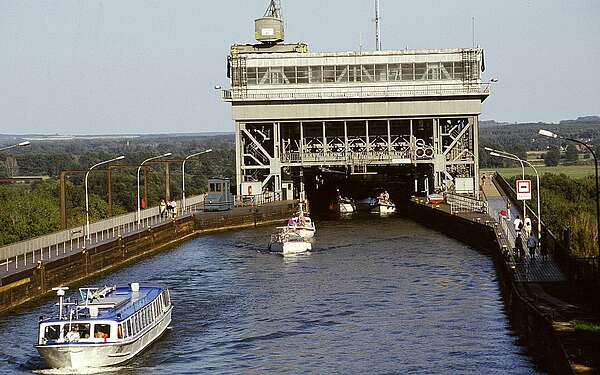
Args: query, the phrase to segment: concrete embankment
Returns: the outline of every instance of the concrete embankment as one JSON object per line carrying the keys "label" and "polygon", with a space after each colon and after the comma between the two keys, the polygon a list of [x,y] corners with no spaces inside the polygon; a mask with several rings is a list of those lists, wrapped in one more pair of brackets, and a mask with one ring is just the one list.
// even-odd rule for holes
{"label": "concrete embankment", "polygon": [[502,292],[504,302],[511,324],[525,340],[529,351],[540,366],[550,374],[574,374],[564,348],[553,327],[553,323],[529,301],[536,296],[528,294],[526,289],[514,280],[512,271],[504,260],[499,239],[502,235],[490,217],[486,214],[453,215],[443,210],[410,201],[406,211],[408,216],[419,223],[441,232],[473,247],[492,257],[494,262]]}
{"label": "concrete embankment", "polygon": [[93,278],[103,276],[112,271],[179,244],[205,232],[238,228],[280,221],[288,217],[297,210],[295,201],[269,203],[258,207],[242,207],[224,212],[203,213],[191,214],[119,237],[82,250],[61,258],[47,262],[38,261],[35,267],[3,277],[0,284],[0,313],[5,313],[20,305],[51,293],[53,287],[76,285]]}

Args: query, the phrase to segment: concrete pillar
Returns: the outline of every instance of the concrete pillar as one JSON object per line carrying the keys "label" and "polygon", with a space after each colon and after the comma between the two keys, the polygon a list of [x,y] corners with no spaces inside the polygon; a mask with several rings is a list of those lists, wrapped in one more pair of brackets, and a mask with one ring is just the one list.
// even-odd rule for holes
{"label": "concrete pillar", "polygon": [[347,123],[348,122],[344,121],[344,136],[345,154],[345,158],[348,162],[349,158],[349,151],[348,136],[347,127]]}
{"label": "concrete pillar", "polygon": [[369,122],[367,119],[365,122],[366,146],[366,149],[367,155],[370,151],[369,132]]}
{"label": "concrete pillar", "polygon": [[474,168],[474,184],[475,196],[478,200],[480,195],[479,188],[479,167],[478,163],[479,159],[479,132],[478,117],[474,116],[467,119],[472,125],[473,152],[475,161],[473,166]]}
{"label": "concrete pillar", "polygon": [[303,122],[300,122],[300,140],[299,144],[300,150],[300,157],[301,163],[303,162],[304,146],[303,127]]}
{"label": "concrete pillar", "polygon": [[391,155],[392,150],[391,139],[391,128],[390,121],[389,119],[386,121],[387,125],[387,131],[388,149],[388,155]]}
{"label": "concrete pillar", "polygon": [[323,121],[322,124],[322,128],[323,146],[323,152],[326,153],[328,148],[326,134],[326,128],[325,121]]}
{"label": "concrete pillar", "polygon": [[241,142],[241,130],[242,124],[236,121],[235,132],[235,136],[236,158],[236,187],[237,195],[241,195],[241,183],[243,182],[242,167],[243,162],[242,157],[242,151],[243,153]]}

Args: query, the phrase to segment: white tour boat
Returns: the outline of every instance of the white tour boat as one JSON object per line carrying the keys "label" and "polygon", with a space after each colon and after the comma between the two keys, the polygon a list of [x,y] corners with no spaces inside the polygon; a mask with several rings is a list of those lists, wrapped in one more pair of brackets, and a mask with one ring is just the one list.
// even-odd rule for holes
{"label": "white tour boat", "polygon": [[297,233],[304,238],[307,239],[314,237],[316,231],[316,227],[314,223],[309,216],[304,215],[303,206],[300,202],[298,216],[290,218],[287,223],[287,227],[288,231]]}
{"label": "white tour boat", "polygon": [[163,334],[171,322],[172,307],[169,290],[156,287],[140,287],[137,282],[125,287],[80,288],[81,302],[77,303],[63,302],[66,288],[55,288],[59,297],[59,313],[57,317],[46,319],[40,318],[38,341],[35,346],[50,368],[80,368],[89,367],[94,368],[121,364],[133,358]]}
{"label": "white tour boat", "polygon": [[312,247],[311,243],[297,232],[292,230],[289,230],[288,227],[278,227],[276,232],[272,234],[269,246],[269,251],[271,252],[278,253],[284,256],[293,255],[310,251]]}

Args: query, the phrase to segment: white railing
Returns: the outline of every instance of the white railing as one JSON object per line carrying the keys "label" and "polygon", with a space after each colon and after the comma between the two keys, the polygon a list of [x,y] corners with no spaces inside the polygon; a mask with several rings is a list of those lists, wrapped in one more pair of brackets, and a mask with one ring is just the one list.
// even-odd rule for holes
{"label": "white railing", "polygon": [[284,100],[333,99],[387,97],[408,97],[441,96],[480,95],[488,95],[490,91],[490,83],[467,83],[463,84],[435,84],[392,86],[324,86],[312,87],[308,85],[303,87],[282,89],[278,88],[260,89],[231,89],[222,90],[222,99],[226,101],[239,100],[245,101],[268,100]]}
{"label": "white railing", "polygon": [[[88,240],[85,235],[85,225],[80,226],[11,244],[0,248],[0,273],[34,266],[38,260],[46,260],[63,256],[68,253],[80,251],[84,247],[111,240],[128,233],[138,230],[151,227],[165,222],[171,219],[165,214],[161,216],[158,205],[141,211],[139,224],[137,218],[137,213],[133,212],[92,223],[90,223],[90,235]],[[178,214],[185,214],[203,209],[204,194],[186,198],[186,207],[183,211],[181,201],[177,201]]]}
{"label": "white railing", "polygon": [[381,162],[392,164],[396,158],[397,159],[410,160],[410,150],[402,151],[404,152],[396,151],[388,152],[387,150],[379,152],[372,151],[366,152],[355,152],[349,151],[347,154],[344,150],[337,152],[330,151],[324,152],[317,152],[313,153],[309,152],[299,153],[301,152],[283,152],[281,158],[282,162],[287,163],[311,163],[334,162],[346,162],[360,163]]}
{"label": "white railing", "polygon": [[451,213],[460,212],[473,212],[488,213],[488,205],[487,201],[479,200],[475,198],[467,196],[449,193],[446,193],[446,201],[450,207]]}

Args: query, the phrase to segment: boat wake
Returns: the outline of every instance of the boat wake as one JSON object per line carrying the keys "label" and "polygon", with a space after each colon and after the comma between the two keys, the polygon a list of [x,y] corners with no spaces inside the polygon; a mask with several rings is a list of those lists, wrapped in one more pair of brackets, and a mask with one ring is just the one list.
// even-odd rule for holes
{"label": "boat wake", "polygon": [[65,367],[67,368],[45,369],[35,370],[31,371],[36,374],[47,375],[81,375],[102,374],[106,374],[117,373],[122,370],[127,369],[127,367],[89,367],[75,368],[71,368]]}

